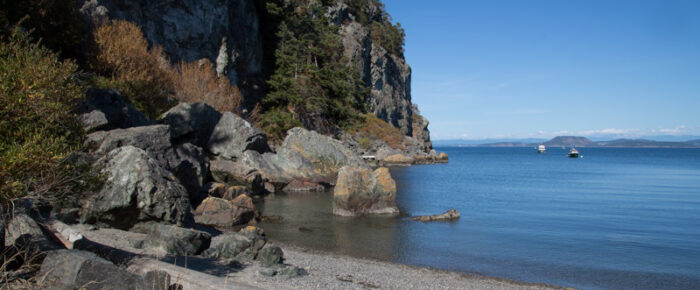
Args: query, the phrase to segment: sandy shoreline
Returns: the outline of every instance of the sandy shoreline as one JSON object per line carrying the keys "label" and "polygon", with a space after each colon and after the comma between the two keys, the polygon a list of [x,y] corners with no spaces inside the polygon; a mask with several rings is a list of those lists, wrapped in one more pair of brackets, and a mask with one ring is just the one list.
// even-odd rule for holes
{"label": "sandy shoreline", "polygon": [[277,277],[265,277],[258,273],[257,267],[250,267],[228,277],[234,281],[266,289],[366,289],[370,288],[393,289],[563,289],[559,287],[542,284],[527,283],[498,278],[467,274],[400,264],[383,261],[340,255],[272,241],[283,248],[286,263],[305,269],[310,273],[306,276],[288,279]]}

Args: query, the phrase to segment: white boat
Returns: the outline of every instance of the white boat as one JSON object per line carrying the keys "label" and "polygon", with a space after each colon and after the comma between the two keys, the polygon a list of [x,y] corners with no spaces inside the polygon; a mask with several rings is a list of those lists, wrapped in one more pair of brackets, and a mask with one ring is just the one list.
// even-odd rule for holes
{"label": "white boat", "polygon": [[544,153],[546,153],[546,149],[545,145],[539,145],[537,148],[537,152],[541,154]]}

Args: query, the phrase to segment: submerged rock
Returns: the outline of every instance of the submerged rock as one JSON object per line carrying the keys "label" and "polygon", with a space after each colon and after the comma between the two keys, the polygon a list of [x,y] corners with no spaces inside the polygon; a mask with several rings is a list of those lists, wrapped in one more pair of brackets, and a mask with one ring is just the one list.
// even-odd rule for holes
{"label": "submerged rock", "polygon": [[453,209],[450,209],[444,213],[428,216],[421,216],[411,217],[412,220],[417,221],[429,222],[430,221],[452,220],[458,219],[460,218],[460,214],[457,210]]}
{"label": "submerged rock", "polygon": [[349,167],[343,167],[338,174],[338,178],[334,193],[333,211],[335,215],[352,216],[370,214],[398,214],[398,209],[396,205],[396,184],[387,168],[383,167],[377,169],[373,171],[369,168]]}

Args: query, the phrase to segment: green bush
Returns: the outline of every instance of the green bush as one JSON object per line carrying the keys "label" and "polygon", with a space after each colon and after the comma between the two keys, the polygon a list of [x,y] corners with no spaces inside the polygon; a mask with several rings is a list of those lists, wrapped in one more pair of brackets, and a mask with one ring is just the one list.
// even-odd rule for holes
{"label": "green bush", "polygon": [[260,116],[260,120],[257,125],[259,125],[262,129],[272,141],[278,144],[283,140],[288,130],[295,127],[300,127],[301,123],[289,112],[284,110],[274,109],[267,111]]}
{"label": "green bush", "polygon": [[63,161],[69,154],[79,148],[84,134],[78,121],[70,112],[75,102],[83,96],[82,88],[71,79],[71,74],[78,68],[73,61],[59,61],[56,54],[29,40],[28,36],[16,29],[8,36],[0,38],[0,137],[0,201],[5,202],[12,199],[29,195],[58,194],[73,191],[85,181],[75,175],[76,170],[74,166]]}

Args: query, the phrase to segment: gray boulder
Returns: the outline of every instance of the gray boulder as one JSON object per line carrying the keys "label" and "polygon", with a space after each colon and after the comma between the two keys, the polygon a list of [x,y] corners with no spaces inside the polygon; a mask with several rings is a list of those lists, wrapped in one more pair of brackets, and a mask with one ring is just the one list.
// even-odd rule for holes
{"label": "gray boulder", "polygon": [[211,240],[211,235],[206,232],[184,228],[172,225],[151,222],[138,224],[131,229],[130,231],[147,234],[144,246],[149,247],[162,249],[169,254],[182,255],[197,255],[209,247]]}
{"label": "gray boulder", "polygon": [[373,171],[369,168],[347,167],[343,167],[338,174],[337,184],[334,190],[333,211],[335,215],[350,216],[373,214],[387,214],[394,215],[398,214],[398,209],[396,205],[396,183],[392,178],[388,169],[384,167],[379,168]]}
{"label": "gray boulder", "polygon": [[79,106],[77,111],[81,114],[79,118],[87,132],[98,130],[106,130],[150,125],[154,123],[142,113],[135,109],[131,104],[127,103],[121,93],[115,89],[105,90],[94,88],[89,88],[86,94],[86,100]]}
{"label": "gray boulder", "polygon": [[267,143],[267,137],[262,131],[240,117],[230,112],[226,112],[222,116],[218,123],[214,129],[208,142],[207,149],[212,153],[223,159],[234,160],[240,157],[243,152],[247,150],[251,150],[263,153],[271,151]]}
{"label": "gray boulder", "polygon": [[263,180],[262,176],[256,167],[252,166],[248,166],[242,162],[235,162],[228,160],[214,160],[210,162],[210,169],[212,177],[214,181],[224,183],[230,185],[239,185],[248,187],[255,192],[259,191],[264,188]]}
{"label": "gray boulder", "polygon": [[144,150],[159,163],[160,166],[173,172],[191,194],[195,197],[199,192],[208,174],[208,168],[205,159],[205,154],[201,148],[189,143],[186,143],[175,146],[171,143],[171,139],[170,130],[168,125],[154,125],[124,129],[117,129],[109,131],[99,131],[88,135],[86,139],[85,144],[88,148],[92,148],[96,154],[103,155],[119,147],[130,145]]}
{"label": "gray boulder", "polygon": [[215,237],[211,247],[203,252],[203,256],[211,258],[222,259],[239,259],[244,258],[246,251],[250,252],[249,248],[253,247],[253,241],[241,234],[237,233],[228,233],[230,234],[225,234]]}
{"label": "gray boulder", "polygon": [[164,123],[170,125],[170,130],[172,139],[182,142],[189,142],[201,147],[206,147],[213,131],[221,118],[222,114],[210,106],[202,102],[197,103],[180,103],[163,114],[161,117]]}
{"label": "gray boulder", "polygon": [[[248,226],[235,233],[231,233],[218,236],[213,239],[211,248],[205,251],[203,255],[211,258],[224,259],[234,259],[246,261],[261,260],[262,251],[267,247],[267,239],[262,229],[252,226]],[[281,262],[281,249],[280,248],[265,250],[265,260],[272,262]],[[275,258],[277,254],[280,258]]]}
{"label": "gray boulder", "polygon": [[145,279],[137,275],[120,268],[106,260],[99,257],[92,253],[78,250],[59,250],[50,252],[44,260],[38,277],[42,282],[41,286],[47,289],[121,289],[125,290],[138,289],[151,289],[151,285],[147,283]]}
{"label": "gray boulder", "polygon": [[164,221],[180,225],[190,221],[190,204],[186,190],[171,173],[161,167],[158,162],[143,150],[132,146],[125,146],[113,150],[96,162],[97,168],[102,168],[102,173],[107,174],[107,182],[100,192],[96,193],[84,206],[81,221],[89,223],[99,222],[123,229],[127,229],[139,222],[150,221]]}

